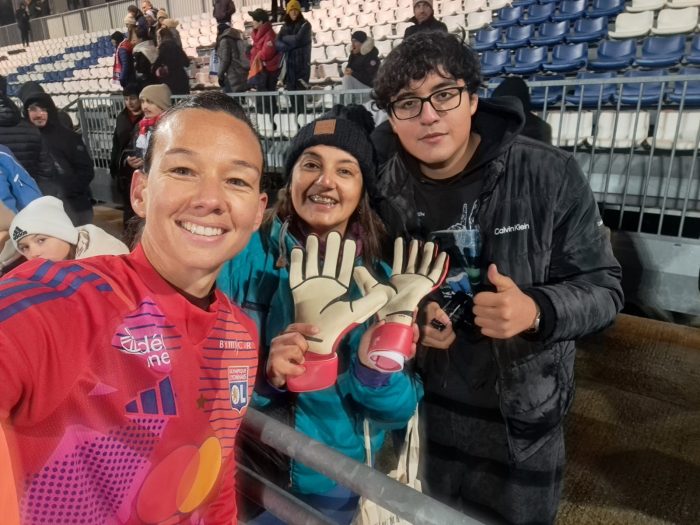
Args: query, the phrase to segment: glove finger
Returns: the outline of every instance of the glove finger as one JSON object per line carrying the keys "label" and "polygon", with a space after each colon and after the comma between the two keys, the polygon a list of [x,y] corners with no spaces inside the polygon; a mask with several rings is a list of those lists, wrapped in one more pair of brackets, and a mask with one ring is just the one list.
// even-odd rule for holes
{"label": "glove finger", "polygon": [[371,291],[372,288],[378,284],[376,280],[369,272],[364,266],[358,266],[353,269],[353,275],[355,282],[360,290],[363,296],[368,295]]}
{"label": "glove finger", "polygon": [[392,276],[401,274],[403,269],[404,249],[404,241],[401,237],[397,237],[394,242],[394,251],[392,271]]}
{"label": "glove finger", "polygon": [[300,285],[304,279],[302,270],[303,264],[304,253],[302,249],[298,247],[294,247],[291,252],[290,257],[290,267],[289,271],[290,279],[290,288],[294,288]]}
{"label": "glove finger", "polygon": [[308,279],[319,275],[318,256],[319,241],[317,236],[312,234],[307,237],[306,246],[306,256],[305,279]]}
{"label": "glove finger", "polygon": [[430,269],[430,264],[433,259],[435,251],[435,246],[433,242],[426,242],[423,249],[422,257],[420,267],[418,271],[421,275],[427,275]]}
{"label": "glove finger", "polygon": [[340,249],[341,238],[339,232],[332,231],[327,235],[326,240],[325,256],[324,257],[322,274],[328,277],[335,278],[337,269],[338,257]]}
{"label": "glove finger", "polygon": [[428,277],[436,285],[440,285],[446,276],[448,267],[448,258],[446,252],[440,252],[437,257],[433,264],[432,269]]}
{"label": "glove finger", "polygon": [[356,245],[355,241],[348,239],[343,242],[343,250],[340,270],[338,275],[338,279],[346,288],[349,287],[356,253]]}
{"label": "glove finger", "polygon": [[358,323],[362,323],[381,309],[388,301],[388,297],[380,287],[372,289],[367,295],[356,301],[353,301],[352,305],[353,321]]}
{"label": "glove finger", "polygon": [[413,239],[410,243],[409,249],[408,260],[406,266],[405,273],[416,273],[416,264],[417,256],[419,248],[419,244],[417,240]]}

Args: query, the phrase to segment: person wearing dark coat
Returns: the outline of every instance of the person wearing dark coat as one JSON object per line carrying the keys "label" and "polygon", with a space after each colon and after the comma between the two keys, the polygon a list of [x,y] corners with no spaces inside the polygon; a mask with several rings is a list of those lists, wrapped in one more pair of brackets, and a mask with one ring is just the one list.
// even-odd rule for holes
{"label": "person wearing dark coat", "polygon": [[138,125],[143,116],[139,94],[139,88],[135,83],[124,87],[123,93],[125,108],[117,115],[113,138],[113,142],[109,168],[112,179],[116,182],[116,186],[124,206],[124,224],[134,214],[130,204],[130,193],[131,181],[134,169],[124,162],[124,158],[131,153],[128,149],[133,140],[133,136],[138,130]]}
{"label": "person wearing dark coat", "polygon": [[30,14],[28,6],[25,0],[23,0],[19,6],[15,13],[18,28],[20,32],[23,46],[28,47],[30,39],[29,35],[31,31],[30,22]]}
{"label": "person wearing dark coat", "polygon": [[213,0],[213,16],[216,20],[218,24],[226,23],[230,23],[232,16],[236,13],[236,8],[233,0]]}
{"label": "person wearing dark coat", "polygon": [[178,45],[169,29],[164,27],[159,30],[160,42],[158,46],[158,54],[153,66],[153,72],[158,81],[167,85],[170,89],[173,95],[184,95],[190,93],[189,77],[185,68],[189,67],[190,61],[182,48]]}
{"label": "person wearing dark coat", "polygon": [[76,226],[91,223],[93,218],[92,200],[90,186],[94,176],[93,162],[81,137],[61,123],[57,109],[50,95],[38,91],[24,90],[23,105],[27,120],[39,130],[54,162],[55,169],[57,173],[58,197],[63,201],[66,211]]}
{"label": "person wearing dark coat", "polygon": [[10,149],[17,160],[37,183],[43,195],[56,195],[58,191],[53,163],[47,147],[42,140],[41,133],[32,125],[21,118],[20,111],[6,94],[6,82],[4,77],[0,77],[0,144],[6,145]]}
{"label": "person wearing dark coat", "polygon": [[404,35],[404,39],[420,31],[442,31],[447,32],[447,28],[445,24],[434,18],[433,0],[415,0],[413,3],[414,16],[409,21],[415,24],[406,28]]}
{"label": "person wearing dark coat", "polygon": [[520,77],[507,77],[496,87],[492,94],[493,98],[507,96],[517,98],[522,105],[525,118],[525,124],[519,134],[550,144],[552,143],[552,132],[551,127],[547,122],[536,115],[531,110],[531,101],[528,87],[524,80]]}
{"label": "person wearing dark coat", "polygon": [[[29,96],[39,93],[46,93],[41,84],[35,81],[27,81],[21,85],[18,91],[17,96],[20,100],[24,100]],[[66,111],[59,109],[58,112],[58,119],[61,125],[68,129],[73,130],[74,126],[73,121]]]}
{"label": "person wearing dark coat", "polygon": [[342,84],[344,89],[362,89],[371,88],[380,65],[379,53],[372,39],[363,31],[356,31],[351,36],[351,53],[344,74]]}
{"label": "person wearing dark coat", "polygon": [[226,93],[242,92],[247,89],[247,79],[249,68],[249,60],[246,54],[247,41],[242,33],[238,30],[229,26],[228,24],[219,24],[219,35],[216,42],[216,51],[219,58],[219,69],[218,74],[219,84]]}
{"label": "person wearing dark coat", "polygon": [[[278,51],[284,52],[286,62],[285,89],[291,91],[308,89],[311,70],[312,29],[310,24],[301,13],[301,4],[296,0],[290,0],[286,6],[286,14],[284,18],[284,23],[278,34],[276,43]],[[303,97],[295,96],[292,100],[292,108],[301,109]]]}

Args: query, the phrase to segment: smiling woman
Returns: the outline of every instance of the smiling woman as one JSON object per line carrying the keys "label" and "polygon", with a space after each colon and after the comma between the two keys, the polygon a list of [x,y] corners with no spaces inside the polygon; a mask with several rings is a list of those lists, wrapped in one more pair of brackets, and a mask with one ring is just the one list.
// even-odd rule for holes
{"label": "smiling woman", "polygon": [[[286,411],[285,419],[298,430],[361,462],[366,461],[361,419],[366,416],[381,423],[372,432],[373,451],[381,445],[386,429],[403,427],[414,411],[417,397],[415,384],[408,373],[383,374],[369,367],[366,360],[367,337],[372,329],[361,324],[338,343],[337,352],[340,372],[336,384],[319,391],[291,394],[269,387],[285,388],[287,380],[305,373],[305,338],[315,334],[313,325],[296,323],[287,258],[293,246],[304,245],[310,235],[316,235],[323,242],[333,230],[356,242],[355,264],[365,264],[381,276],[387,276],[390,270],[379,260],[384,234],[382,225],[370,207],[367,187],[375,177],[375,153],[368,137],[374,125],[371,115],[361,106],[338,107],[301,129],[288,148],[285,172],[288,184],[245,250],[223,267],[218,283],[223,292],[243,307],[257,322],[262,335],[261,373],[253,402],[260,410]],[[290,484],[296,495],[339,523],[350,523],[358,497],[329,479],[297,463],[276,462],[274,451],[260,449],[261,445],[241,439],[239,443],[244,457],[250,458],[249,466],[263,472],[267,478]],[[258,525],[281,524],[266,513],[246,522]],[[351,300],[357,300],[361,294],[355,285],[347,291]]]}

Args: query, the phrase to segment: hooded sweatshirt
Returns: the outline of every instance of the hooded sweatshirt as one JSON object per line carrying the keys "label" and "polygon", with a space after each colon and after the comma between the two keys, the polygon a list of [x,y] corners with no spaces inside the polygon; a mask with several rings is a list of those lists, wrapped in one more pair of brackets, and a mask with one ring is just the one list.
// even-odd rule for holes
{"label": "hooded sweatshirt", "polygon": [[352,76],[367,86],[372,86],[380,65],[379,52],[375,46],[373,39],[368,37],[366,41],[362,43],[359,54],[355,54],[351,53],[349,58],[347,67],[352,70]]}

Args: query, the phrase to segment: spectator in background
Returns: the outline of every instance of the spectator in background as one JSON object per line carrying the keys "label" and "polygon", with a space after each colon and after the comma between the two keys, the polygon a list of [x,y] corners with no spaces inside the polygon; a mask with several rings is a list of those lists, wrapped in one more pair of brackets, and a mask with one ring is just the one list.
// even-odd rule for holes
{"label": "spectator in background", "polygon": [[130,202],[130,195],[131,181],[134,169],[126,163],[129,154],[133,155],[134,151],[128,151],[130,143],[135,142],[137,136],[138,124],[143,116],[139,94],[138,85],[132,84],[124,88],[123,93],[125,108],[117,115],[113,138],[113,142],[110,160],[110,172],[112,179],[116,182],[117,190],[121,197],[124,213],[122,218],[125,225],[134,214]]}
{"label": "spectator in background", "polygon": [[519,134],[550,144],[552,140],[552,131],[550,125],[531,111],[531,101],[529,88],[525,82],[521,77],[507,77],[496,87],[492,94],[492,98],[505,96],[517,98],[521,104],[525,115],[525,124]]}
{"label": "spectator in background", "polygon": [[0,144],[7,146],[17,160],[35,181],[44,195],[58,195],[59,191],[53,161],[38,129],[22,118],[19,110],[7,95],[7,85],[5,77],[0,76]]}
{"label": "spectator in background", "polygon": [[133,19],[135,24],[138,28],[143,30],[148,31],[148,24],[143,13],[140,11],[136,5],[129,5],[127,8],[127,19],[124,20],[126,24],[129,16]]}
{"label": "spectator in background", "polygon": [[169,87],[172,94],[177,95],[182,95],[189,94],[190,91],[188,71],[185,69],[189,67],[190,61],[182,48],[174,39],[170,30],[165,27],[159,30],[159,37],[158,54],[156,60],[153,64],[153,70],[156,78],[160,83],[164,83]]}
{"label": "spectator in background", "polygon": [[372,38],[362,31],[357,31],[351,34],[351,52],[342,82],[343,89],[362,89],[371,88],[380,64],[379,53]]}
{"label": "spectator in background", "polygon": [[51,9],[50,7],[49,0],[38,0],[38,4],[40,5],[40,12],[38,16],[42,17],[51,15]]}
{"label": "spectator in background", "polygon": [[35,199],[41,197],[41,193],[36,183],[26,171],[18,162],[6,146],[0,145],[0,199],[6,207],[15,213],[22,209]]}
{"label": "spectator in background", "polygon": [[227,23],[231,23],[231,17],[236,13],[236,8],[233,0],[213,0],[213,16],[217,22],[217,24]]}
{"label": "spectator in background", "polygon": [[167,28],[171,33],[178,46],[182,48],[182,42],[180,34],[177,28],[180,21],[170,18],[167,12],[163,9],[158,11],[157,19],[158,25],[158,29]]}
{"label": "spectator in background", "polygon": [[133,45],[129,39],[124,37],[124,34],[119,31],[115,31],[111,36],[111,41],[115,48],[113,68],[113,81],[119,83],[123,88],[132,83],[136,80],[133,63]]}
{"label": "spectator in background", "polygon": [[30,14],[27,0],[22,0],[20,3],[18,8],[15,13],[16,22],[21,35],[21,40],[24,47],[28,47],[30,40],[29,35],[31,31],[30,22]]}
{"label": "spectator in background", "polygon": [[218,35],[216,43],[216,52],[219,59],[219,69],[218,74],[219,84],[226,93],[244,92],[247,87],[247,79],[250,65],[248,57],[246,53],[247,41],[244,35],[238,30],[226,24],[219,24],[218,29]]}
{"label": "spectator in background", "polygon": [[414,23],[414,25],[407,27],[404,33],[404,39],[420,31],[443,31],[447,32],[447,28],[445,24],[434,18],[433,0],[418,0],[413,2],[413,6],[414,16],[409,21]]}
{"label": "spectator in background", "polygon": [[51,196],[45,196],[35,199],[15,215],[9,230],[16,250],[28,261],[38,258],[54,261],[82,259],[99,255],[122,255],[130,253],[126,245],[102,229],[92,224],[74,226],[64,209],[63,204],[59,199]]}
{"label": "spectator in background", "polygon": [[90,185],[94,177],[93,163],[80,135],[63,126],[59,120],[58,111],[50,95],[42,92],[25,90],[22,97],[25,114],[29,122],[38,128],[53,160],[57,174],[58,196],[63,202],[68,214],[75,225],[91,223],[93,218],[92,200],[91,196]]}
{"label": "spectator in background", "polygon": [[143,0],[141,6],[141,10],[145,16],[150,15],[155,20],[157,19],[157,15],[158,9],[154,7],[150,0]]}
{"label": "spectator in background", "polygon": [[[287,91],[303,90],[308,89],[311,70],[312,29],[310,23],[302,16],[300,3],[296,0],[287,1],[284,23],[278,34],[276,44],[277,50],[285,54],[285,75],[284,84]],[[296,111],[303,110],[303,96],[294,96],[290,97],[292,108]]]}
{"label": "spectator in background", "polygon": [[[278,52],[275,45],[276,34],[269,20],[268,13],[263,9],[259,8],[249,13],[253,21],[253,30],[251,35],[252,45],[250,56],[249,86],[258,91],[268,92],[275,91],[280,72],[281,61],[284,54]],[[272,112],[276,112],[276,98],[272,98],[272,108],[264,108],[263,100],[256,97],[256,107],[258,111],[272,110]]]}
{"label": "spectator in background", "polygon": [[136,83],[142,88],[147,85],[154,84],[159,82],[154,73],[153,65],[156,61],[158,57],[158,50],[153,41],[148,38],[148,30],[137,26],[133,33],[133,41],[134,45],[132,54]]}

